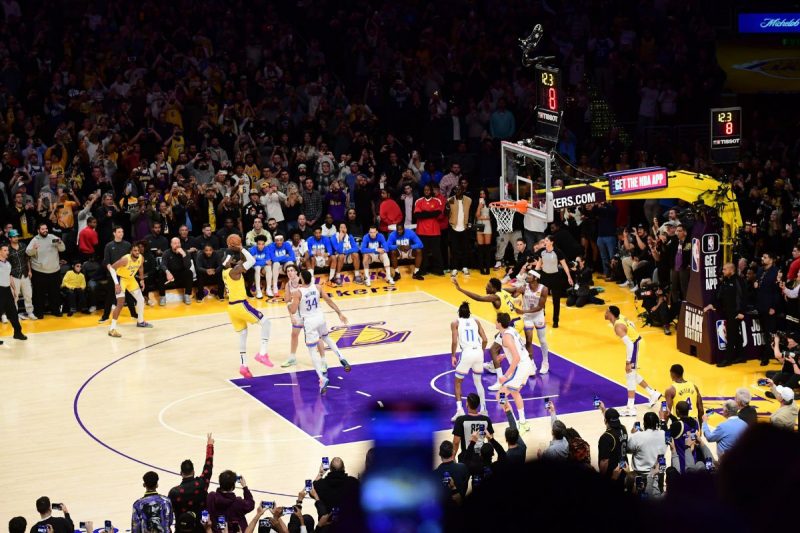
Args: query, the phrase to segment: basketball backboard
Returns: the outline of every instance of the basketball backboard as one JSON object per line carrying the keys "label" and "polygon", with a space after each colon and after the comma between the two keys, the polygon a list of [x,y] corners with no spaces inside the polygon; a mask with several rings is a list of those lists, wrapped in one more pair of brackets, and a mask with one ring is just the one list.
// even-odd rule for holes
{"label": "basketball backboard", "polygon": [[[502,169],[500,181],[500,200],[526,200],[528,204],[528,209],[525,215],[525,228],[531,231],[542,232],[546,229],[548,223],[553,220],[553,196],[551,190],[551,156],[546,152],[520,144],[503,141],[501,145],[501,163]],[[546,191],[544,196],[536,193],[537,189]]]}

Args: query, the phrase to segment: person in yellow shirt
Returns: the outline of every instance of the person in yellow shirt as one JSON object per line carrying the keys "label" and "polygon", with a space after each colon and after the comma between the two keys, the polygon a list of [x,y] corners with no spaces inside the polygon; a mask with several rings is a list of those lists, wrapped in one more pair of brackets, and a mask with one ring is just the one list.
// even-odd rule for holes
{"label": "person in yellow shirt", "polygon": [[[503,289],[500,281],[496,278],[490,278],[485,288],[486,294],[480,295],[464,289],[460,286],[456,277],[452,277],[452,281],[458,291],[475,301],[491,303],[495,313],[505,313],[509,315],[511,328],[522,332],[522,323],[518,314],[515,310],[515,304],[513,295]],[[490,348],[492,363],[488,363],[483,366],[487,371],[494,372],[498,380],[495,384],[488,387],[489,391],[497,391],[501,388],[500,378],[503,374],[501,363],[504,356],[501,355],[502,343],[502,336],[498,334],[495,338]],[[526,351],[527,357],[531,356]]]}
{"label": "person in yellow shirt", "polygon": [[[116,297],[116,303],[113,310],[111,324],[108,332],[109,336],[117,338],[122,336],[116,329],[118,317],[125,303],[125,292],[130,293],[136,302],[137,317],[137,327],[150,328],[154,326],[144,320],[144,298],[142,292],[145,283],[144,266],[144,259],[140,252],[140,246],[143,242],[136,242],[130,252],[114,263],[107,266],[113,281]],[[140,281],[136,279],[137,273]]]}
{"label": "person in yellow shirt", "polygon": [[86,303],[86,280],[82,270],[82,263],[76,262],[73,266],[71,271],[67,272],[62,280],[61,287],[63,296],[69,306],[68,316],[72,316],[78,308],[83,313],[88,313],[88,309]]}
{"label": "person in yellow shirt", "polygon": [[[664,395],[667,405],[667,416],[672,412],[674,404],[680,401],[686,402],[691,406],[696,407],[698,415],[696,419],[701,420],[704,413],[703,407],[702,396],[697,385],[690,381],[684,379],[684,369],[682,365],[678,364],[673,364],[670,369],[671,386],[665,390]],[[692,410],[690,408],[690,417]]]}
{"label": "person in yellow shirt", "polygon": [[637,384],[646,390],[649,399],[648,406],[652,408],[661,396],[661,393],[650,387],[638,372],[641,338],[634,324],[622,314],[617,306],[612,305],[607,308],[604,318],[610,322],[616,335],[622,340],[626,350],[626,363],[625,367],[626,385],[628,393],[627,406],[619,410],[621,416],[636,416],[635,401],[635,392]]}
{"label": "person in yellow shirt", "polygon": [[[268,344],[271,327],[271,323],[268,317],[256,309],[248,302],[247,293],[245,286],[244,273],[255,264],[255,259],[246,248],[242,247],[240,238],[237,244],[233,238],[228,240],[228,253],[223,262],[222,278],[228,294],[228,304],[227,308],[231,324],[239,336],[240,367],[239,372],[244,378],[253,378],[252,374],[248,367],[246,357],[248,328],[248,324],[261,324],[261,340],[259,353],[255,356],[255,360],[269,367],[273,366],[268,354]],[[234,254],[244,258],[243,260],[235,258]]]}

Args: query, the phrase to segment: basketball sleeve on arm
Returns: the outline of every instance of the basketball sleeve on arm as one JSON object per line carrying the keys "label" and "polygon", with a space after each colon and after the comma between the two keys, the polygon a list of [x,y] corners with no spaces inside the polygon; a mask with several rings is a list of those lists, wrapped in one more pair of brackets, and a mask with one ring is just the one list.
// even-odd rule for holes
{"label": "basketball sleeve on arm", "polygon": [[627,335],[621,338],[625,346],[626,350],[626,362],[631,362],[633,354],[633,349],[634,347],[633,342]]}
{"label": "basketball sleeve on arm", "polygon": [[242,248],[241,253],[246,259],[242,266],[246,271],[255,265],[255,258],[251,254],[246,248]]}
{"label": "basketball sleeve on arm", "polygon": [[113,267],[114,266],[110,264],[108,265],[107,266],[108,270],[115,285],[120,283],[119,282],[118,275]]}

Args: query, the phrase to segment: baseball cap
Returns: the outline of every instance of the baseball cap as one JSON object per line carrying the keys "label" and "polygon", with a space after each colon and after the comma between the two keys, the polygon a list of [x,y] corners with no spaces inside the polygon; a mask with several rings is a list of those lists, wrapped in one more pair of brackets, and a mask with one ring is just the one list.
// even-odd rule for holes
{"label": "baseball cap", "polygon": [[617,410],[613,408],[610,408],[605,411],[605,420],[611,428],[621,428],[620,416]]}
{"label": "baseball cap", "polygon": [[776,386],[775,389],[778,396],[786,402],[793,401],[794,399],[794,392],[791,388],[783,386]]}
{"label": "baseball cap", "polygon": [[8,236],[11,237],[19,237],[19,232],[15,229],[11,229],[10,231],[9,229]]}

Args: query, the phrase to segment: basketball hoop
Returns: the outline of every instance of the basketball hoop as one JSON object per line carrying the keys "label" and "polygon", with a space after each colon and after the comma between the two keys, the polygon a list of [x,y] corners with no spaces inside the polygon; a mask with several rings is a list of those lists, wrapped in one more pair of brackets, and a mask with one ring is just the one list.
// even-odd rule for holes
{"label": "basketball hoop", "polygon": [[518,201],[504,200],[490,203],[489,207],[491,212],[495,217],[497,221],[498,232],[503,233],[511,233],[513,230],[513,223],[514,213],[518,212],[521,214],[525,214],[528,208],[528,202],[525,200],[516,200]]}

